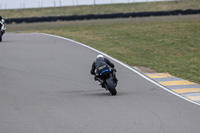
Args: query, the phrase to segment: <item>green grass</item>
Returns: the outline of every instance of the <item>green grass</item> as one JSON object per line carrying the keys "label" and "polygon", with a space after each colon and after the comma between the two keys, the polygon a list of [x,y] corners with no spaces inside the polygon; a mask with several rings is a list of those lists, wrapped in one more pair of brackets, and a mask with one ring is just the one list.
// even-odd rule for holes
{"label": "green grass", "polygon": [[151,68],[160,72],[167,72],[178,77],[182,78],[199,83],[200,83],[200,53],[199,55],[200,47],[199,43],[200,41],[200,29],[200,15],[193,15],[189,16],[180,16],[158,17],[153,17],[145,18],[102,20],[62,22],[41,23],[29,24],[19,24],[7,25],[8,31],[33,32],[41,32],[58,35],[72,39],[83,43],[100,50],[132,66],[143,66]]}
{"label": "green grass", "polygon": [[164,11],[168,10],[187,9],[200,9],[200,0],[182,0],[180,1],[170,1],[158,2],[140,3],[120,4],[101,5],[85,6],[69,6],[63,7],[49,8],[31,9],[10,10],[0,10],[0,14],[5,18],[10,18],[29,17],[33,17],[52,16],[63,16],[76,15],[95,14],[99,14],[118,13],[137,12],[150,11]]}

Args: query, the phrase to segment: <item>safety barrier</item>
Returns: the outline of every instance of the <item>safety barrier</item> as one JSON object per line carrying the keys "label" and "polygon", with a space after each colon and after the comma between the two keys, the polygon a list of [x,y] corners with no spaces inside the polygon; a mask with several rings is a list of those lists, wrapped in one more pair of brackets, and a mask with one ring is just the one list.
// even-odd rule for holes
{"label": "safety barrier", "polygon": [[60,21],[66,21],[83,20],[100,19],[106,19],[121,18],[138,17],[143,17],[158,16],[162,16],[179,15],[187,15],[196,14],[200,14],[200,9],[189,9],[185,10],[178,10],[168,11],[144,12],[125,13],[121,13],[107,14],[96,14],[82,15],[64,16],[55,16],[43,17],[39,17],[21,18],[12,18],[6,19],[6,23],[8,24],[17,23],[25,23],[42,22]]}

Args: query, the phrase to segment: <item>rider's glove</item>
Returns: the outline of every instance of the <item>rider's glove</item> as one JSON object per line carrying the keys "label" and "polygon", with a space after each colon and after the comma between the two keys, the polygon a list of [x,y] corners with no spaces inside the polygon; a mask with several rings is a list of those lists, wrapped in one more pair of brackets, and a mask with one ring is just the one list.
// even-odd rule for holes
{"label": "rider's glove", "polygon": [[117,70],[115,68],[111,69],[115,72],[117,72]]}

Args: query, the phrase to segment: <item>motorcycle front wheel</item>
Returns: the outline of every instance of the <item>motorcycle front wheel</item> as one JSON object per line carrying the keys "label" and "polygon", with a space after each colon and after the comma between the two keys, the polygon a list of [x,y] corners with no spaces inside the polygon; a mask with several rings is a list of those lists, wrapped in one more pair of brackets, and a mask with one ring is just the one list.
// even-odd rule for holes
{"label": "motorcycle front wheel", "polygon": [[0,42],[2,42],[2,34],[0,30]]}

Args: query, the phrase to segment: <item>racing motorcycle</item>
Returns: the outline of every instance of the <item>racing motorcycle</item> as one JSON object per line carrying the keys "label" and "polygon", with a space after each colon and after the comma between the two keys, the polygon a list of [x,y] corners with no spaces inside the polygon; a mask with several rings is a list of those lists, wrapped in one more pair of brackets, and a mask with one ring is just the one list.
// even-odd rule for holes
{"label": "racing motorcycle", "polygon": [[116,95],[117,93],[116,88],[118,80],[117,81],[116,75],[116,71],[115,69],[111,69],[109,66],[107,69],[103,70],[100,74],[96,73],[95,77],[96,78],[94,79],[99,81],[101,86],[103,87],[101,88],[104,88],[109,91],[112,95]]}
{"label": "racing motorcycle", "polygon": [[6,28],[3,24],[0,24],[1,25],[0,34],[0,43],[2,41],[2,37],[5,32]]}

